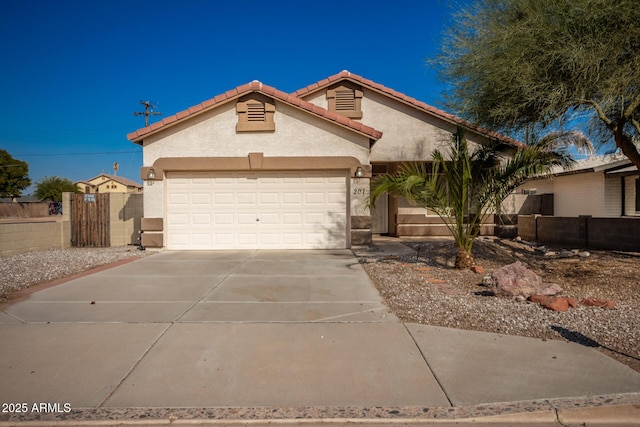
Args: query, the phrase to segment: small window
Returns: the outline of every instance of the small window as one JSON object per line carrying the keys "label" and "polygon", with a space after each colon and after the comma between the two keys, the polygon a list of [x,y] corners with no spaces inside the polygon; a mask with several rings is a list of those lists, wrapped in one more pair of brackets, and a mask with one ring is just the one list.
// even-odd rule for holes
{"label": "small window", "polygon": [[248,132],[271,131],[275,131],[274,115],[275,111],[275,106],[272,100],[259,94],[253,94],[242,99],[237,103],[236,108],[238,116],[238,120],[236,128],[236,132]]}
{"label": "small window", "polygon": [[640,178],[637,178],[635,182],[635,208],[636,212],[640,212]]}
{"label": "small window", "polygon": [[364,93],[355,85],[345,83],[327,90],[328,109],[349,118],[356,119],[362,118],[361,101]]}

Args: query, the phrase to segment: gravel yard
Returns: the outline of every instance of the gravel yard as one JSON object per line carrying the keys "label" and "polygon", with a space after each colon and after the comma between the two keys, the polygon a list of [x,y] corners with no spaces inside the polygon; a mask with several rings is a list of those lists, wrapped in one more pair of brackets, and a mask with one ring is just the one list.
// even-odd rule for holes
{"label": "gravel yard", "polygon": [[138,250],[134,245],[125,247],[99,248],[74,248],[58,250],[38,251],[3,257],[0,258],[0,301],[5,300],[8,295],[19,290],[65,277],[96,267],[127,258],[146,256],[150,252]]}
{"label": "gravel yard", "polygon": [[563,288],[562,295],[578,298],[602,298],[614,300],[617,304],[614,310],[582,306],[565,312],[554,312],[534,303],[490,295],[489,288],[482,285],[483,274],[476,274],[469,270],[457,270],[451,267],[455,256],[455,247],[452,241],[404,242],[415,249],[420,248],[421,257],[383,257],[373,252],[359,257],[363,266],[381,293],[388,305],[401,321],[546,339],[564,339],[595,347],[640,373],[640,254],[618,253],[607,251],[591,251],[591,256],[585,258],[575,257],[568,258],[546,257],[528,245],[508,239],[482,238],[475,242],[473,254],[479,264],[485,268],[485,273],[519,260],[549,283],[556,283]]}

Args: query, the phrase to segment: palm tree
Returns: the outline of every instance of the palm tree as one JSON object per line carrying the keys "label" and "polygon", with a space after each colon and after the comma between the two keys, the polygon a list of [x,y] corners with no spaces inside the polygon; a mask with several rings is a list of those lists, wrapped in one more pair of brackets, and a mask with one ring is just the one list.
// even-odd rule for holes
{"label": "palm tree", "polygon": [[451,232],[458,250],[455,263],[456,268],[469,268],[475,264],[471,251],[474,240],[478,236],[483,217],[492,210],[496,210],[508,195],[528,178],[547,173],[555,166],[569,167],[574,161],[565,149],[570,145],[588,146],[589,142],[580,133],[568,132],[558,132],[550,134],[530,145],[520,147],[510,156],[504,143],[494,142],[480,146],[471,152],[460,127],[453,136],[451,145],[446,156],[438,150],[433,153],[432,164],[418,163],[406,163],[395,173],[382,175],[374,181],[371,194],[371,205],[375,204],[376,199],[384,193],[405,197],[411,202],[430,209],[440,217]]}
{"label": "palm tree", "polygon": [[57,202],[62,201],[62,192],[77,192],[78,190],[76,186],[73,182],[66,178],[56,176],[50,177],[47,176],[36,182],[36,189],[35,194],[38,199],[43,200],[49,200]]}

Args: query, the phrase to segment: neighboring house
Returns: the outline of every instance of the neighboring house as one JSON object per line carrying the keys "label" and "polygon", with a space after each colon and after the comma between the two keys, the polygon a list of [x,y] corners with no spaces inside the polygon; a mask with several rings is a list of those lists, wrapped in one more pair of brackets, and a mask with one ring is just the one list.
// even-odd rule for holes
{"label": "neighboring house", "polygon": [[141,193],[143,190],[143,186],[138,183],[126,178],[102,173],[102,174],[88,180],[78,181],[75,183],[80,193]]}
{"label": "neighboring house", "polygon": [[437,228],[439,220],[424,209],[394,198],[381,200],[373,210],[368,207],[370,180],[378,174],[395,171],[403,161],[430,161],[434,150],[448,145],[459,124],[467,129],[465,136],[473,145],[499,139],[515,147],[517,142],[478,127],[412,98],[347,71],[343,71],[290,94],[255,81],[238,87],[130,134],[127,138],[143,147],[142,179],[147,182],[144,194],[143,245],[180,249],[288,248],[343,248],[370,242],[372,233],[403,235],[441,234],[444,227]]}
{"label": "neighboring house", "polygon": [[559,217],[574,217],[586,215],[602,218],[629,217],[640,217],[640,172],[624,155],[609,155],[589,158],[579,161],[569,170],[556,170],[548,177],[532,179],[519,188],[519,192],[535,195],[553,194],[553,215]]}

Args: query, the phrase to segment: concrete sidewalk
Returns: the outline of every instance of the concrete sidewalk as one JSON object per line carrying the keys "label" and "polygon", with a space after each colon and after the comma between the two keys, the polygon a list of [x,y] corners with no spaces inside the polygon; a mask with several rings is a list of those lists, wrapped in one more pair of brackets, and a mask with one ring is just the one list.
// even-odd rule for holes
{"label": "concrete sidewalk", "polygon": [[[293,418],[367,419],[374,414],[390,420],[416,418],[417,422],[434,421],[433,415],[470,419],[509,411],[547,414],[553,401],[570,408],[617,404],[633,409],[640,401],[640,374],[592,349],[559,341],[547,341],[402,323],[389,311],[350,250],[334,251],[267,251],[165,252],[46,289],[0,307],[0,339],[4,346],[0,356],[0,402],[25,402],[30,411],[0,413],[0,421],[82,419],[130,419],[141,415],[161,421],[171,414],[179,419],[196,418]],[[40,413],[32,410],[34,403],[68,404],[72,412]]]}

